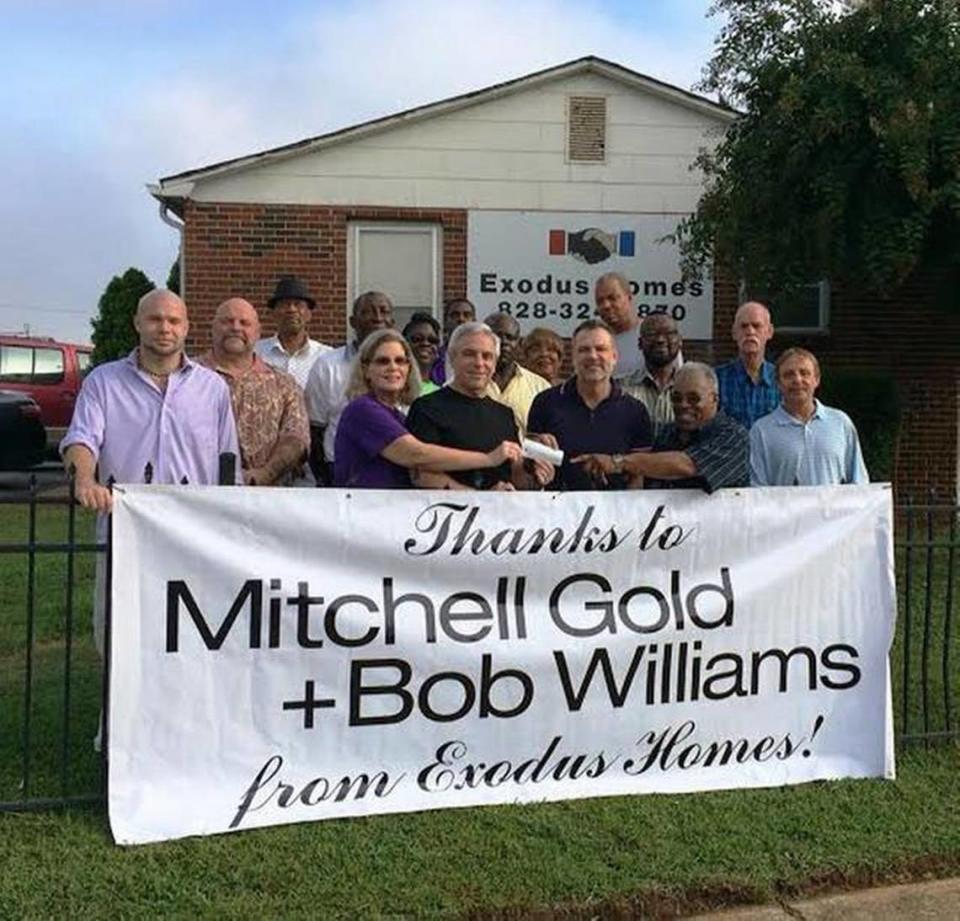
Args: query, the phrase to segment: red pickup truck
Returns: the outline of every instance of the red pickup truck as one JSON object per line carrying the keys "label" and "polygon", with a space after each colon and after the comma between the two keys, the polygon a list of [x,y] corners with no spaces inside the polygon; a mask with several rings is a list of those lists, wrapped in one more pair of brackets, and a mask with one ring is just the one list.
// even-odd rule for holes
{"label": "red pickup truck", "polygon": [[90,368],[92,346],[60,342],[53,339],[4,334],[0,334],[0,389],[27,393],[40,405],[42,423],[46,429],[48,447],[55,447],[62,437],[70,421],[83,377]]}

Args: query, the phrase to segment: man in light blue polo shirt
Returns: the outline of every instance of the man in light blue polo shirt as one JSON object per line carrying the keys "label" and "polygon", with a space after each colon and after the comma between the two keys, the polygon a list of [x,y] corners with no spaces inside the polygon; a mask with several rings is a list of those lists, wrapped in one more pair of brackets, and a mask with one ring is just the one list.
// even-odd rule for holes
{"label": "man in light blue polo shirt", "polygon": [[869,482],[855,427],[845,412],[824,405],[814,397],[820,382],[819,364],[815,356],[803,348],[790,348],[781,355],[776,365],[777,381],[782,397],[781,405],[755,423],[750,431],[750,453],[751,483],[756,486],[857,484]]}

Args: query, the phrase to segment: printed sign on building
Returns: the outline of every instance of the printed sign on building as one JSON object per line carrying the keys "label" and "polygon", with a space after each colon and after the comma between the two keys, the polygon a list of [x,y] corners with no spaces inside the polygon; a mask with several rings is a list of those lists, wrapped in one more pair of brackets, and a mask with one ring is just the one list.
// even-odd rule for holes
{"label": "printed sign on building", "polygon": [[498,310],[516,317],[525,333],[536,326],[544,326],[568,337],[580,322],[594,316],[593,290],[596,279],[605,272],[618,271],[630,280],[639,316],[663,312],[676,319],[686,339],[712,339],[713,287],[711,279],[686,282],[681,276],[678,246],[662,239],[674,231],[682,215],[517,211],[477,211],[468,212],[468,294],[481,317]]}
{"label": "printed sign on building", "polygon": [[284,823],[391,812],[600,796],[779,785],[826,778],[894,776],[888,661],[895,612],[890,486],[700,491],[543,494],[349,491],[121,485],[115,493],[108,753],[110,823],[118,843],[136,843]]}

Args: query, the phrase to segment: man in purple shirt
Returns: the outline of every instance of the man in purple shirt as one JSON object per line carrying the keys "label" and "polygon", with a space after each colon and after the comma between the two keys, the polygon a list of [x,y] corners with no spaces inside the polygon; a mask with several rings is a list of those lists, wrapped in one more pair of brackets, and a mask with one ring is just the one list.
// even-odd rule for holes
{"label": "man in purple shirt", "polygon": [[[125,358],[95,367],[83,382],[68,431],[60,445],[66,468],[75,468],[75,495],[82,506],[98,510],[97,539],[105,539],[107,514],[112,506],[111,491],[104,485],[111,477],[118,483],[142,483],[146,464],[152,465],[154,483],[217,484],[220,452],[232,452],[239,460],[239,447],[228,387],[218,374],[189,360],[182,351],[189,327],[185,303],[174,293],[163,289],[150,292],[140,299],[133,323],[139,336],[139,347]],[[94,639],[99,653],[103,656],[106,585],[105,559],[98,555],[92,616]],[[102,721],[94,740],[94,749],[99,752],[102,727]]]}
{"label": "man in purple shirt", "polygon": [[216,373],[195,363],[184,355],[184,342],[189,328],[186,306],[178,296],[167,290],[154,290],[140,300],[134,320],[140,344],[128,357],[96,367],[85,379],[61,450],[66,467],[74,466],[76,495],[81,505],[106,513],[111,507],[111,493],[104,484],[112,477],[116,482],[143,482],[145,466],[151,464],[154,483],[216,484],[218,480],[219,455],[225,451],[240,455],[228,387]]}

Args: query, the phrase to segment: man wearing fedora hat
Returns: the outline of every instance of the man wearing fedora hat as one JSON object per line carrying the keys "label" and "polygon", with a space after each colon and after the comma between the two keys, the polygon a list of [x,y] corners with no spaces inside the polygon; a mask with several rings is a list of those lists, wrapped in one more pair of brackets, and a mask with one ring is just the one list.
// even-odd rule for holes
{"label": "man wearing fedora hat", "polygon": [[315,306],[315,301],[311,296],[305,282],[293,275],[280,276],[272,296],[267,302],[277,324],[277,334],[258,341],[255,348],[257,354],[266,363],[279,370],[290,374],[303,390],[313,364],[320,355],[330,351],[332,347],[308,337],[308,329],[311,313]]}

